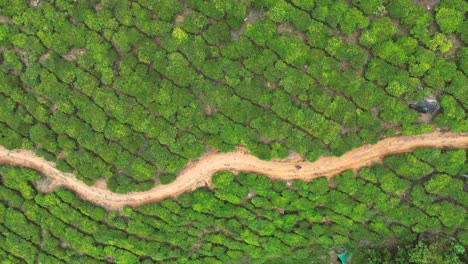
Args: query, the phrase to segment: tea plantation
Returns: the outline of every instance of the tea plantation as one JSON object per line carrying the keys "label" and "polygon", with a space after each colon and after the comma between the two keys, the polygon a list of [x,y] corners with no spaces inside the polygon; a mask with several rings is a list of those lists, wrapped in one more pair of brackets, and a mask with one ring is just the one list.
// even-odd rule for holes
{"label": "tea plantation", "polygon": [[[72,173],[89,186],[103,179],[110,191],[118,193],[139,192],[172,182],[188,162],[211,150],[232,151],[240,144],[262,160],[282,159],[294,151],[312,162],[323,156],[339,156],[355,148],[387,138],[435,131],[468,133],[468,81],[468,2],[461,0],[422,1],[400,0],[121,0],[0,0],[0,145],[9,149],[33,150],[37,155],[55,163],[59,170]],[[0,167],[0,260],[10,263],[326,263],[342,251],[353,252],[352,263],[467,263],[468,227],[466,221],[468,168],[465,149],[426,149],[384,158],[383,163],[360,169],[356,176],[350,171],[337,175],[329,182],[324,178],[311,181],[273,181],[263,175],[223,172],[213,176],[214,189],[201,188],[172,199],[120,211],[109,211],[81,200],[71,191],[61,188],[48,193],[37,192],[36,184],[43,176],[27,168]],[[425,99],[436,104],[431,111],[419,112],[413,107]]]}

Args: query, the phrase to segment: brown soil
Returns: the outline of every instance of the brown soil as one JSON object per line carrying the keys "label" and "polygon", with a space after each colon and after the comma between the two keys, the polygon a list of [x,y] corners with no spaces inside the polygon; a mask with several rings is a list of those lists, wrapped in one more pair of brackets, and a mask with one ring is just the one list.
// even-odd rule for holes
{"label": "brown soil", "polygon": [[192,11],[191,9],[187,8],[185,8],[183,12],[184,13],[182,13],[176,17],[175,22],[175,26],[177,27],[181,25],[185,19]]}
{"label": "brown soil", "polygon": [[413,0],[413,2],[414,4],[423,6],[426,9],[430,11],[432,11],[435,7],[435,6],[439,5],[440,1],[441,0]]}
{"label": "brown soil", "polygon": [[447,53],[447,55],[451,56],[455,56],[458,51],[462,46],[463,48],[463,42],[454,34],[450,34],[449,36],[448,34],[448,39],[452,44],[452,46]]}
{"label": "brown soil", "polygon": [[425,123],[431,123],[433,116],[433,114],[429,113],[424,113],[420,114],[420,115],[418,119],[418,122]]}
{"label": "brown soil", "polygon": [[0,23],[3,24],[12,24],[12,23],[11,19],[4,16],[0,14]]}
{"label": "brown soil", "polygon": [[34,7],[38,7],[41,2],[41,0],[31,0],[30,3],[31,6]]}
{"label": "brown soil", "polygon": [[[55,164],[35,155],[33,151],[23,150],[8,150],[0,146],[0,164],[32,168],[43,174],[52,181],[51,186],[63,186],[75,192],[83,199],[103,207],[113,210],[118,210],[126,206],[138,206],[172,197],[176,197],[184,192],[192,191],[201,186],[211,187],[211,176],[218,171],[249,172],[261,174],[277,180],[289,180],[296,179],[308,181],[321,177],[330,178],[346,170],[356,170],[364,166],[368,166],[375,162],[379,162],[382,157],[395,154],[409,152],[417,148],[427,147],[444,148],[468,148],[468,133],[457,134],[450,133],[434,132],[415,136],[404,136],[384,139],[373,145],[366,145],[350,151],[339,157],[322,157],[314,162],[308,162],[296,154],[292,154],[289,158],[271,161],[263,161],[252,155],[244,147],[239,147],[234,151],[227,153],[222,153],[215,151],[205,154],[196,161],[189,162],[186,168],[180,173],[175,181],[167,185],[159,185],[148,191],[124,194],[119,194],[109,191],[101,181],[93,186],[89,186],[78,180],[73,174],[61,172],[55,168]],[[297,165],[301,166],[300,170],[296,169]]]}
{"label": "brown soil", "polygon": [[27,51],[19,48],[14,48],[14,50],[19,57],[22,62],[27,66],[31,65],[30,64],[30,62],[27,57]]}
{"label": "brown soil", "polygon": [[358,40],[361,34],[361,30],[355,30],[353,33],[347,36],[343,35],[342,37],[346,42],[351,43],[355,45],[359,45],[359,44]]}
{"label": "brown soil", "polygon": [[39,62],[42,63],[50,57],[49,49],[46,53],[42,54],[39,58]]}
{"label": "brown soil", "polygon": [[295,35],[301,38],[302,42],[306,40],[306,38],[305,34],[297,30],[296,29],[294,26],[288,23],[280,23],[277,28],[279,32],[284,33]]}
{"label": "brown soil", "polygon": [[209,116],[219,111],[220,110],[209,105],[204,94],[205,93],[200,93],[198,98],[202,101],[204,108],[204,110],[205,114]]}
{"label": "brown soil", "polygon": [[99,12],[102,8],[102,3],[99,3],[94,6],[95,11]]}
{"label": "brown soil", "polygon": [[81,48],[73,48],[75,49],[71,49],[68,53],[62,55],[62,58],[66,60],[67,61],[73,61],[77,60],[77,59],[85,54],[86,50]]}

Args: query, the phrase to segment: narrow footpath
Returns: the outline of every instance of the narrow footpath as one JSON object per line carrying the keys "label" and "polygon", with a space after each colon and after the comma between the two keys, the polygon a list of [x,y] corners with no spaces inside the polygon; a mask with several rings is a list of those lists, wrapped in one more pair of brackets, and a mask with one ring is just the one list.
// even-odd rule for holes
{"label": "narrow footpath", "polygon": [[322,157],[314,162],[305,161],[302,157],[296,154],[282,160],[264,161],[252,155],[244,147],[239,147],[234,151],[226,153],[216,152],[207,153],[194,161],[190,161],[174,182],[166,185],[159,185],[148,191],[119,194],[109,191],[102,182],[98,182],[93,186],[89,186],[80,181],[71,173],[64,173],[56,169],[55,164],[35,155],[33,151],[25,150],[8,150],[0,145],[0,163],[5,165],[30,168],[39,172],[50,180],[53,187],[63,186],[75,192],[83,199],[110,210],[119,210],[126,206],[138,206],[148,203],[157,202],[170,197],[176,197],[184,192],[191,191],[203,186],[211,186],[211,176],[219,171],[244,172],[250,172],[268,176],[273,179],[282,180],[290,180],[297,179],[307,181],[320,177],[332,177],[346,170],[355,170],[370,165],[374,162],[380,162],[382,157],[402,153],[410,152],[418,148],[428,147],[435,148],[468,148],[468,133],[450,133],[433,132],[415,136],[403,136],[384,139],[373,145],[366,145],[350,151],[339,157]]}

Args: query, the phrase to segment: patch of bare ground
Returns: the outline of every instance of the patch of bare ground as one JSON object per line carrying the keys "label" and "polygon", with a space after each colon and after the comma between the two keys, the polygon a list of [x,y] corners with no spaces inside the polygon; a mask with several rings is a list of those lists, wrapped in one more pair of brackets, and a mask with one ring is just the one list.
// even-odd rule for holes
{"label": "patch of bare ground", "polygon": [[348,70],[352,68],[351,64],[349,64],[351,63],[347,61],[343,61],[338,64],[340,65],[339,68],[343,71]]}
{"label": "patch of bare ground", "polygon": [[66,155],[67,156],[65,151],[63,149],[62,152],[61,150],[57,156],[58,159],[66,159]]}
{"label": "patch of bare ground", "polygon": [[387,130],[392,131],[396,134],[393,135],[401,135],[401,126],[397,124],[393,124],[386,122],[385,123],[384,121],[383,128]]}
{"label": "patch of bare ground", "polygon": [[260,137],[259,139],[259,143],[260,142],[263,144],[270,144],[271,142],[272,141],[264,137]]}
{"label": "patch of bare ground", "polygon": [[272,82],[268,81],[265,82],[265,87],[266,87],[271,90],[271,89],[275,89],[277,87],[277,83]]}
{"label": "patch of bare ground", "polygon": [[440,1],[441,0],[413,0],[412,2],[417,5],[423,6],[425,9],[431,12],[435,12],[434,11],[435,6],[439,5]]}
{"label": "patch of bare ground", "polygon": [[433,23],[429,26],[429,30],[431,33],[433,35],[438,32],[439,32],[439,30],[437,25],[435,22]]}
{"label": "patch of bare ground", "polygon": [[49,50],[43,54],[39,57],[39,62],[42,63],[50,57],[50,55]]}
{"label": "patch of bare ground", "polygon": [[375,107],[371,109],[370,108],[370,112],[371,112],[373,116],[378,117],[379,111],[380,110],[376,107]]}
{"label": "patch of bare ground", "polygon": [[295,152],[291,151],[289,151],[289,153],[288,157],[281,159],[274,159],[271,161],[276,162],[289,162],[287,163],[301,162],[305,161],[305,158],[301,155]]}
{"label": "patch of bare ground", "polygon": [[288,23],[280,23],[277,28],[279,32],[286,33],[300,37],[303,42],[304,40],[305,42],[306,38],[305,34],[297,30],[296,29],[294,26]]}
{"label": "patch of bare ground", "polygon": [[339,260],[338,253],[334,250],[332,250],[328,252],[328,256],[326,262],[322,262],[324,263],[329,264],[341,264],[341,262]]}
{"label": "patch of bare ground", "polygon": [[391,21],[393,25],[397,30],[397,34],[399,35],[410,36],[410,32],[406,28],[401,25],[398,19],[393,19],[392,17]]}
{"label": "patch of bare ground", "polygon": [[192,12],[192,10],[188,8],[185,8],[183,12],[180,14],[176,16],[175,21],[175,27],[179,27],[183,22],[188,15]]}
{"label": "patch of bare ground", "polygon": [[30,3],[31,6],[34,7],[38,7],[41,2],[41,0],[31,0]]}
{"label": "patch of bare ground", "polygon": [[219,109],[211,107],[207,101],[205,96],[204,93],[200,93],[199,98],[202,102],[204,107],[204,111],[207,116],[211,115],[219,111]]}
{"label": "patch of bare ground", "polygon": [[31,63],[28,58],[27,55],[27,51],[19,48],[14,48],[14,50],[19,57],[22,62],[27,66],[29,66]]}
{"label": "patch of bare ground", "polygon": [[432,122],[433,114],[429,113],[422,113],[419,115],[418,122],[421,123],[430,123]]}
{"label": "patch of bare ground", "polygon": [[463,45],[462,41],[454,34],[451,34],[447,36],[448,40],[452,43],[452,46],[446,54],[449,56],[455,56],[458,51]]}
{"label": "patch of bare ground", "polygon": [[52,179],[48,177],[43,178],[43,179],[35,181],[33,184],[40,193],[48,193],[52,191],[56,188],[58,187],[56,182]]}
{"label": "patch of bare ground", "polygon": [[279,32],[287,33],[291,33],[291,34],[295,32],[295,30],[293,26],[288,23],[283,23],[279,24],[277,29],[278,29]]}
{"label": "patch of bare ground", "polygon": [[4,16],[0,14],[0,23],[3,24],[12,24],[12,23],[11,19]]}
{"label": "patch of bare ground", "polygon": [[162,39],[159,35],[157,38],[156,36],[154,40],[157,44],[161,45],[162,41]]}
{"label": "patch of bare ground", "polygon": [[73,61],[77,60],[77,59],[85,54],[86,50],[83,48],[73,48],[75,49],[71,49],[69,52],[62,55],[62,58],[67,61]]}
{"label": "patch of bare ground", "polygon": [[340,135],[344,136],[345,135],[349,133],[357,133],[359,131],[359,127],[356,126],[356,127],[352,129],[348,129],[343,126],[341,126],[340,131]]}
{"label": "patch of bare ground", "polygon": [[104,190],[108,190],[107,186],[106,181],[105,179],[100,179],[96,181],[93,186],[100,189]]}
{"label": "patch of bare ground", "polygon": [[262,16],[265,12],[262,10],[258,10],[253,8],[249,8],[246,17],[244,18],[244,22],[239,29],[240,30],[235,31],[231,31],[231,40],[236,41],[240,39],[240,38],[243,34],[248,24],[253,24],[257,22]]}
{"label": "patch of bare ground", "polygon": [[356,71],[356,72],[360,77],[364,77],[364,71],[365,71],[364,67],[361,68]]}
{"label": "patch of bare ground", "polygon": [[94,6],[95,11],[98,12],[102,9],[102,3],[100,2],[95,5]]}
{"label": "patch of bare ground", "polygon": [[332,89],[331,89],[327,86],[324,85],[320,87],[327,92],[327,94],[331,95],[329,96],[334,96],[336,92]]}
{"label": "patch of bare ground", "polygon": [[383,139],[376,144],[363,146],[352,150],[339,157],[322,157],[314,162],[296,160],[297,156],[278,161],[267,161],[261,160],[251,154],[243,147],[238,147],[235,151],[224,153],[217,151],[212,151],[205,154],[196,161],[189,162],[185,169],[181,171],[175,181],[166,185],[159,185],[148,191],[120,194],[111,192],[98,183],[93,186],[89,186],[79,180],[71,173],[64,173],[55,168],[55,164],[35,155],[34,151],[26,150],[8,150],[0,146],[0,164],[12,166],[27,167],[38,171],[51,181],[51,186],[42,188],[48,191],[58,186],[63,186],[77,193],[82,199],[111,210],[120,210],[125,206],[139,206],[177,196],[185,192],[194,190],[201,187],[211,187],[211,176],[219,171],[246,172],[261,174],[277,180],[298,180],[309,181],[321,177],[325,177],[330,180],[333,176],[347,170],[355,170],[379,161],[384,156],[410,152],[415,149],[424,147],[443,148],[468,148],[468,133],[456,133],[448,132],[444,133],[437,131],[430,133],[413,136],[402,136]]}
{"label": "patch of bare ground", "polygon": [[358,39],[361,34],[361,30],[355,30],[349,35],[344,35],[342,36],[343,40],[344,40],[349,43],[356,44],[354,45],[359,45]]}

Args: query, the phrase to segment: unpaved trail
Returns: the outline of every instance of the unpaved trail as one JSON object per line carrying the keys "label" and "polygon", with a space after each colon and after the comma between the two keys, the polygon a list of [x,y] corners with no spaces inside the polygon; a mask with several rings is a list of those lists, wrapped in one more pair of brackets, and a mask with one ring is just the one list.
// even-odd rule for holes
{"label": "unpaved trail", "polygon": [[[159,201],[169,197],[176,197],[184,192],[193,190],[199,187],[211,185],[211,176],[218,171],[251,172],[268,176],[273,179],[286,180],[297,179],[307,181],[320,177],[331,177],[349,169],[356,170],[364,166],[368,166],[374,162],[379,162],[382,157],[394,154],[409,152],[417,148],[427,147],[444,148],[468,148],[468,133],[459,134],[449,133],[433,132],[415,136],[404,136],[384,139],[373,145],[366,145],[350,151],[339,157],[322,157],[315,162],[309,162],[297,157],[287,158],[282,160],[268,161],[261,160],[248,153],[245,149],[240,147],[235,151],[227,153],[214,152],[203,155],[196,161],[191,161],[184,170],[180,173],[175,181],[167,185],[159,185],[148,191],[124,194],[119,194],[111,192],[100,182],[94,186],[88,186],[75,178],[73,174],[60,172],[55,168],[55,164],[35,155],[33,151],[19,150],[10,151],[0,146],[0,164],[32,168],[50,178],[53,186],[63,186],[75,192],[83,199],[112,210],[118,210],[126,206],[136,206]],[[296,169],[297,165],[302,166],[300,170]]]}

